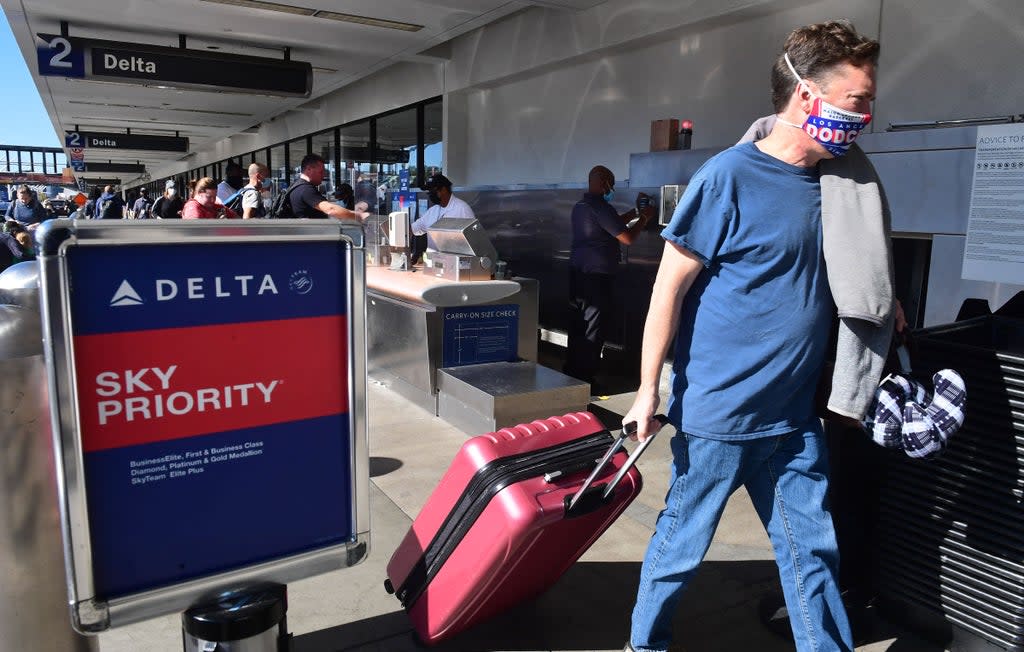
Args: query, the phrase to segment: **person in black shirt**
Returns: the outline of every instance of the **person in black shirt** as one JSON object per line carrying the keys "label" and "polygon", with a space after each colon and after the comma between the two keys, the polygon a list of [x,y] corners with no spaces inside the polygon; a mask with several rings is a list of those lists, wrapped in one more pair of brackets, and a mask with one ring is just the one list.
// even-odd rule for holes
{"label": "person in black shirt", "polygon": [[181,219],[181,214],[184,204],[183,199],[177,195],[177,192],[173,181],[168,180],[165,185],[165,192],[152,206],[151,213],[154,218],[161,219]]}
{"label": "person in black shirt", "polygon": [[301,182],[297,184],[288,197],[295,218],[315,218],[324,219],[328,217],[344,220],[364,220],[371,214],[364,211],[355,211],[344,208],[326,199],[317,188],[323,181],[325,174],[325,161],[320,155],[310,153],[301,160]]}

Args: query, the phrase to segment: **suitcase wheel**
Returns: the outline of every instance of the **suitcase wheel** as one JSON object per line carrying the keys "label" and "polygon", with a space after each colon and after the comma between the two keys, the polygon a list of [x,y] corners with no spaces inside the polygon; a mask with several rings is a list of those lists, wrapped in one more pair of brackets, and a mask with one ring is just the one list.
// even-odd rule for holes
{"label": "suitcase wheel", "polygon": [[384,581],[384,587],[385,591],[389,594],[394,594],[395,591],[392,583],[389,578]]}

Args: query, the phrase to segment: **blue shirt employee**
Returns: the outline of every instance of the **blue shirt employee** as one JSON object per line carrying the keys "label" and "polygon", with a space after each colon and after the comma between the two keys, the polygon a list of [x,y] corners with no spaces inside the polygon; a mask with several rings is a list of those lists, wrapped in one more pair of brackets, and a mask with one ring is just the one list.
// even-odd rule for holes
{"label": "blue shirt employee", "polygon": [[[599,366],[601,351],[606,338],[605,322],[612,307],[613,278],[620,258],[620,244],[632,244],[654,214],[653,208],[647,205],[642,209],[634,209],[620,215],[610,203],[614,196],[615,176],[606,166],[594,166],[588,176],[588,190],[574,207],[572,214],[572,245],[570,259],[570,306],[567,355],[564,373],[594,385]],[[640,192],[637,199],[638,207],[647,196]]]}

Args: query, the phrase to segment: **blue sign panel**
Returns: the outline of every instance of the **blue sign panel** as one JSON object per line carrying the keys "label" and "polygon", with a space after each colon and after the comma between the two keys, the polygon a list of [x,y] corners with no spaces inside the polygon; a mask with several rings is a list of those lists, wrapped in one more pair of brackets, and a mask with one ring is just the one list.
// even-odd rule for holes
{"label": "blue sign panel", "polygon": [[76,386],[92,550],[93,580],[97,596],[106,600],[353,540],[347,294],[348,258],[339,242],[242,243],[70,247],[67,252]]}
{"label": "blue sign panel", "polygon": [[78,44],[73,45],[70,39],[62,36],[50,36],[43,46],[37,46],[37,59],[40,76],[55,76],[75,78],[85,78],[84,49]]}
{"label": "blue sign panel", "polygon": [[518,353],[518,332],[519,306],[515,304],[504,304],[453,308],[446,308],[443,313],[443,340],[442,363],[444,367],[450,367],[489,362],[516,361]]}
{"label": "blue sign panel", "polygon": [[391,192],[391,198],[392,202],[391,207],[391,212],[404,211],[408,211],[412,220],[418,218],[415,192]]}

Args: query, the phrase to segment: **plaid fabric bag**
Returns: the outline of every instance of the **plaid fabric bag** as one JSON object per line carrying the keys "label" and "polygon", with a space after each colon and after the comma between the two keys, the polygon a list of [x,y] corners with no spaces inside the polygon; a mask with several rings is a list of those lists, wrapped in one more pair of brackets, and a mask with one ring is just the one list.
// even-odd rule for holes
{"label": "plaid fabric bag", "polygon": [[966,412],[966,387],[961,375],[950,369],[943,369],[933,375],[933,391],[929,392],[924,384],[904,374],[890,374],[880,384],[864,425],[875,443],[888,448],[902,449],[909,457],[926,458],[936,455],[945,448],[949,440],[964,423]]}

